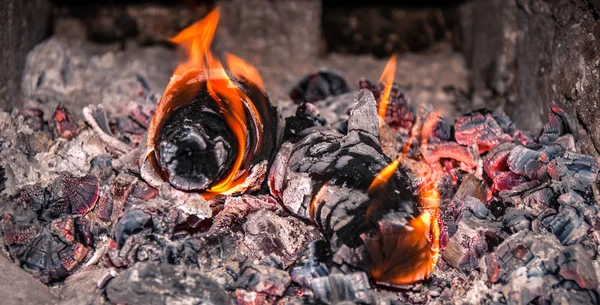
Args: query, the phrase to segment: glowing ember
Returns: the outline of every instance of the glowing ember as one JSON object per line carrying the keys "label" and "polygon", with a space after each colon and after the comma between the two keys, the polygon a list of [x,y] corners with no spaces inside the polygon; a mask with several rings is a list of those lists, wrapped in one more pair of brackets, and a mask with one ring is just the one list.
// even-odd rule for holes
{"label": "glowing ember", "polygon": [[397,62],[395,54],[389,60],[385,67],[380,79],[380,82],[383,82],[385,86],[379,105],[378,114],[380,118],[385,119],[387,108],[392,87],[394,80]]}

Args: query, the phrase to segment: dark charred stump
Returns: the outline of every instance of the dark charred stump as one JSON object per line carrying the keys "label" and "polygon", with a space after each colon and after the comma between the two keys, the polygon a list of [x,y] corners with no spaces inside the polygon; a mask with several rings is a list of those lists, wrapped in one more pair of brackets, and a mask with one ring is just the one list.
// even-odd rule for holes
{"label": "dark charred stump", "polygon": [[411,182],[404,171],[398,169],[387,183],[368,192],[369,187],[378,173],[391,162],[383,153],[379,141],[379,121],[374,97],[368,90],[361,90],[356,98],[357,104],[351,112],[348,124],[348,131],[345,135],[326,127],[312,127],[298,133],[296,139],[283,145],[275,160],[269,176],[269,184],[272,195],[282,200],[284,206],[293,213],[315,223],[329,239],[334,262],[341,265],[345,264],[368,271],[381,284],[393,285],[416,281],[426,277],[431,267],[429,259],[430,251],[426,233],[420,228],[412,228],[411,223],[419,214],[412,192]]}

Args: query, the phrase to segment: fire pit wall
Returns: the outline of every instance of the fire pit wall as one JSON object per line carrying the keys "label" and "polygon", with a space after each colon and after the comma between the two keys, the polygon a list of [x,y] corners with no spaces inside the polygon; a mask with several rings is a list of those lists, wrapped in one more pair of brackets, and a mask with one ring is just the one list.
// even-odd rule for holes
{"label": "fire pit wall", "polygon": [[[598,299],[597,222],[595,215],[597,188],[584,199],[574,192],[563,192],[566,186],[576,191],[597,168],[594,159],[565,153],[559,147],[580,148],[581,152],[599,158],[600,129],[597,125],[600,76],[599,24],[600,2],[588,0],[540,0],[420,1],[408,1],[401,7],[386,7],[375,2],[368,6],[340,7],[326,0],[282,1],[253,0],[160,2],[126,1],[108,6],[99,0],[83,6],[72,1],[34,1],[26,5],[17,1],[1,0],[0,36],[3,73],[0,106],[5,110],[33,107],[44,110],[43,121],[36,112],[25,112],[16,134],[30,134],[25,125],[51,120],[60,137],[73,138],[77,124],[82,125],[84,106],[103,103],[108,113],[117,113],[135,90],[141,90],[135,102],[159,99],[177,62],[176,53],[163,41],[204,16],[216,5],[221,7],[221,19],[214,47],[216,53],[231,52],[258,66],[271,100],[284,117],[293,115],[297,108],[288,97],[289,90],[303,76],[324,67],[340,71],[351,87],[353,98],[361,87],[360,105],[372,105],[374,101],[365,88],[380,96],[379,88],[358,79],[377,80],[390,54],[399,54],[396,79],[418,109],[418,103],[431,104],[452,122],[455,117],[476,109],[504,110],[519,129],[538,135],[550,116],[553,120],[546,136],[553,139],[556,123],[564,133],[575,132],[576,145],[571,145],[569,136],[543,152],[504,146],[491,151],[483,161],[484,168],[499,168],[502,161],[512,168],[499,169],[503,182],[518,183],[556,174],[561,182],[501,195],[527,207],[526,212],[501,205],[488,209],[480,203],[488,199],[468,177],[451,202],[462,202],[463,220],[446,227],[440,239],[444,251],[431,280],[415,286],[400,286],[399,294],[375,290],[364,273],[344,273],[321,260],[329,250],[324,242],[308,243],[325,237],[322,230],[288,214],[272,197],[245,196],[227,200],[224,210],[210,224],[193,215],[211,215],[206,206],[189,204],[204,199],[161,189],[161,200],[155,199],[157,191],[136,178],[135,160],[91,158],[101,153],[109,154],[88,128],[57,152],[45,153],[52,140],[35,136],[16,139],[1,156],[6,161],[11,150],[19,151],[13,159],[18,168],[37,161],[41,168],[10,172],[9,180],[0,179],[3,189],[3,212],[16,213],[13,201],[35,202],[44,191],[69,204],[69,216],[55,219],[45,211],[30,227],[19,226],[21,218],[3,215],[4,243],[14,243],[12,260],[47,264],[35,279],[0,256],[0,288],[7,304],[112,303],[155,304],[179,300],[224,303],[235,297],[239,304],[269,304],[278,299],[294,301],[294,294],[331,303],[342,300],[393,305],[393,300],[416,303],[453,303],[459,301],[504,300],[499,284],[515,304],[525,304],[540,296],[546,300],[588,303]],[[347,96],[329,101],[327,111],[304,108],[298,127],[346,117]],[[478,118],[494,125],[504,137],[517,135],[513,126],[496,114],[483,114],[460,125],[468,131]],[[556,158],[541,174],[518,162],[540,154],[540,158]],[[379,146],[377,141],[359,145],[336,133],[348,126],[335,126],[337,130],[319,130],[350,147]],[[186,212],[158,216],[152,212],[167,209],[168,201],[186,201]],[[425,154],[425,159],[456,158],[454,146]],[[101,219],[100,227],[91,227],[77,216],[91,211]],[[245,255],[255,261],[241,265],[223,265],[214,258],[235,261]],[[35,173],[36,186],[19,193],[27,173]],[[91,177],[84,171],[71,172],[74,177],[57,174],[68,169],[88,166],[93,165]],[[350,295],[332,297],[333,286],[350,287]],[[332,260],[351,261],[352,256],[340,248]],[[60,244],[59,258],[39,254]],[[176,239],[203,231],[202,237],[186,243]],[[361,112],[354,117],[364,125],[375,118]],[[85,200],[64,201],[64,193],[74,192]],[[558,206],[544,206],[559,188]],[[337,189],[334,179],[314,187]],[[299,191],[303,188],[301,175],[291,177]],[[287,203],[297,197],[283,191],[279,196]],[[295,148],[288,142],[278,162]],[[72,236],[84,226],[91,236]],[[355,201],[366,196],[359,184]],[[58,107],[60,102],[71,112],[73,119]],[[458,149],[459,159],[474,153]],[[141,210],[150,197],[152,211]],[[451,127],[440,123],[436,135]],[[355,134],[372,127],[352,127]],[[502,221],[490,221],[496,213],[502,214]],[[166,228],[175,222],[180,223],[173,232]],[[392,91],[394,97],[403,100],[404,94]],[[313,202],[298,205],[309,211]],[[135,119],[148,115],[143,108]],[[179,281],[187,283],[176,287],[169,283]],[[103,187],[105,177],[110,177],[110,185]],[[114,211],[128,206],[124,215]],[[91,241],[93,235],[109,239]],[[136,264],[140,260],[164,262]],[[8,127],[2,136],[13,136]],[[37,245],[25,243],[32,237]],[[132,144],[143,139],[131,137]],[[83,154],[84,161],[72,157]],[[151,280],[161,276],[161,284]]]}

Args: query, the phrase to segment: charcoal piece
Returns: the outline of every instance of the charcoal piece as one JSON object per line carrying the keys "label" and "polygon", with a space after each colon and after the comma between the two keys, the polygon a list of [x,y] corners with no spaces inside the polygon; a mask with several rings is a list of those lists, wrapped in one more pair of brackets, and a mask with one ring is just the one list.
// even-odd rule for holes
{"label": "charcoal piece", "polygon": [[[187,232],[191,235],[195,234],[199,232],[205,232],[209,230],[213,224],[213,218],[201,218],[196,215],[190,215],[182,222],[177,224],[173,230],[174,235],[177,235],[183,232]],[[221,213],[217,214],[220,215]]]}
{"label": "charcoal piece", "polygon": [[531,222],[535,219],[535,215],[527,211],[520,209],[509,207],[505,212],[505,214],[502,219],[502,226],[506,229],[512,234],[522,231],[529,230],[531,229]]}
{"label": "charcoal piece", "polygon": [[455,131],[454,135],[457,142],[463,145],[470,146],[474,144],[478,144],[479,154],[490,150],[497,145],[502,142],[511,140],[511,137],[504,132],[490,113],[482,113],[482,111],[474,111],[462,117],[455,118]]}
{"label": "charcoal piece", "polygon": [[34,186],[28,187],[22,190],[21,195],[22,200],[41,215],[44,220],[49,221],[60,217],[66,214],[75,214],[84,215],[94,208],[98,199],[100,192],[98,178],[93,175],[89,175],[82,177],[73,177],[68,174],[62,174],[59,178],[46,188]]}
{"label": "charcoal piece", "polygon": [[501,129],[503,133],[513,136],[518,132],[518,130],[508,115],[502,111],[501,110],[499,111],[494,111],[490,113],[492,117]]}
{"label": "charcoal piece", "polygon": [[88,251],[87,247],[77,242],[72,242],[65,238],[61,238],[51,233],[49,229],[41,228],[37,229],[35,234],[30,229],[23,231],[24,227],[15,224],[5,218],[4,222],[5,235],[11,256],[20,262],[23,268],[45,283],[62,280],[68,276],[71,272],[85,257]]}
{"label": "charcoal piece", "polygon": [[150,186],[144,182],[138,180],[135,185],[131,193],[131,197],[137,198],[141,200],[146,201],[158,196],[158,191],[157,189]]}
{"label": "charcoal piece", "polygon": [[566,134],[561,136],[553,142],[558,145],[559,145],[565,149],[565,151],[570,151],[575,152],[578,150],[577,146],[575,142],[575,137],[571,134]]}
{"label": "charcoal piece", "polygon": [[594,157],[567,151],[564,155],[553,160],[548,165],[548,173],[554,180],[560,180],[560,189],[566,192],[569,190],[576,190],[583,193],[589,193],[591,190],[591,185],[597,182],[599,170],[600,168],[598,162]]}
{"label": "charcoal piece", "polygon": [[575,282],[579,288],[586,289],[597,289],[598,285],[598,278],[593,268],[589,268],[592,266],[592,262],[590,258],[583,249],[581,245],[575,245],[567,247],[560,256],[555,259],[559,269],[558,274],[565,279]]}
{"label": "charcoal piece", "polygon": [[535,150],[522,146],[517,146],[511,150],[507,160],[509,168],[513,172],[533,180],[537,180],[541,181],[546,180],[548,175],[546,165],[558,155],[563,153],[564,149],[558,145],[554,145],[552,146],[547,146],[543,147],[539,150]]}
{"label": "charcoal piece", "polygon": [[109,282],[106,288],[106,296],[111,303],[118,303],[135,305],[156,304],[171,304],[175,303],[188,304],[232,304],[232,300],[225,290],[216,282],[208,277],[202,271],[162,263],[150,262],[148,263],[138,263],[121,273],[115,278]]}
{"label": "charcoal piece", "polygon": [[61,181],[61,186],[60,191],[57,196],[59,197],[58,202],[63,202],[66,204],[67,208],[66,212],[75,214],[84,215],[88,212],[93,209],[98,199],[100,191],[98,178],[92,175],[85,176],[80,178],[73,178],[67,175],[63,175]]}
{"label": "charcoal piece", "polygon": [[465,200],[468,197],[473,197],[483,202],[487,201],[486,187],[484,182],[476,177],[475,175],[469,174],[462,181],[458,189],[454,195],[455,199]]}
{"label": "charcoal piece", "polygon": [[53,125],[56,130],[56,134],[62,138],[69,140],[73,139],[77,135],[79,131],[79,127],[70,113],[63,104],[58,104],[56,108],[52,119]]}
{"label": "charcoal piece", "polygon": [[244,234],[243,243],[249,250],[248,256],[253,260],[262,259],[269,256],[274,256],[283,263],[284,267],[288,267],[296,261],[296,259],[304,244],[318,238],[322,238],[318,231],[312,226],[294,217],[282,217],[269,210],[263,209],[250,214],[243,225]]}
{"label": "charcoal piece", "polygon": [[[193,69],[178,76],[170,82],[158,106],[148,129],[147,144],[140,158],[140,170],[142,178],[153,187],[158,188],[166,179],[173,187],[186,191],[208,191],[230,194],[243,192],[261,183],[265,176],[260,174],[260,168],[265,166],[277,144],[278,126],[276,108],[272,106],[264,91],[253,82],[227,76],[224,70],[212,70],[209,77],[206,72]],[[208,88],[209,80],[213,87],[226,88],[211,95]]]}
{"label": "charcoal piece", "polygon": [[290,276],[286,271],[278,269],[274,267],[257,265],[252,265],[243,268],[241,274],[236,283],[237,287],[242,289],[249,290],[261,293],[266,293],[275,296],[282,296],[284,292],[291,282]]}
{"label": "charcoal piece", "polygon": [[456,232],[450,239],[445,249],[442,254],[443,259],[454,267],[466,271],[471,271],[478,267],[478,263],[481,258],[490,251],[506,237],[499,226],[494,223],[487,221],[482,221],[471,219],[465,219],[458,223],[458,228]]}
{"label": "charcoal piece", "polygon": [[[244,246],[242,242],[243,235],[239,232],[233,232],[229,230],[217,229],[194,235],[193,238],[173,242],[165,246],[161,257],[161,261],[171,264],[180,264],[188,266],[190,268],[199,268],[207,273],[220,272],[224,263],[245,261],[247,257],[241,250]],[[235,280],[238,274],[236,272],[231,284],[227,289],[235,289]]]}
{"label": "charcoal piece", "polygon": [[320,71],[312,73],[302,78],[291,90],[289,94],[290,98],[297,104],[308,103],[313,103],[321,100],[325,100],[328,97],[342,94],[351,91],[345,80],[336,72],[328,70],[320,70]]}
{"label": "charcoal piece", "polygon": [[314,278],[328,276],[330,272],[329,268],[326,263],[328,261],[330,254],[330,249],[328,243],[323,240],[317,240],[310,243],[308,247],[308,254],[300,259],[300,265],[293,268],[290,272],[291,280],[305,288],[310,288],[310,283]]}
{"label": "charcoal piece", "polygon": [[311,288],[316,298],[326,304],[341,304],[346,302],[371,304],[371,288],[368,277],[364,272],[355,272],[348,274],[334,274],[324,277],[314,278],[311,283]]}
{"label": "charcoal piece", "polygon": [[[563,247],[555,236],[546,232],[536,232],[525,230],[512,235],[504,240],[498,247],[495,252],[487,255],[484,260],[484,268],[487,272],[488,279],[493,283],[499,283],[501,284],[514,283],[517,287],[521,282],[515,278],[519,278],[519,273],[525,272],[525,275],[536,276],[540,276],[549,281],[560,282],[556,277],[559,271],[557,260],[564,250]],[[515,296],[520,296],[520,292]]]}
{"label": "charcoal piece", "polygon": [[483,161],[483,167],[485,172],[492,180],[497,172],[504,172],[509,170],[508,163],[508,157],[511,151],[516,145],[512,143],[508,142],[506,143],[502,143],[494,147],[485,157]]}
{"label": "charcoal piece", "polygon": [[184,190],[204,190],[214,183],[223,179],[235,162],[238,149],[238,142],[234,133],[228,126],[225,118],[218,112],[212,109],[217,107],[216,101],[210,99],[210,95],[206,93],[204,95],[181,107],[165,122],[156,148],[158,163],[169,177],[169,182],[175,186]]}
{"label": "charcoal piece", "polygon": [[463,201],[463,205],[462,218],[466,219],[474,217],[481,219],[485,219],[491,216],[491,212],[480,199],[471,196],[467,196]]}
{"label": "charcoal piece", "polygon": [[518,186],[519,186],[527,182],[527,178],[512,172],[497,172],[491,177],[494,183],[494,190],[500,191],[511,190]]}
{"label": "charcoal piece", "polygon": [[564,105],[557,101],[553,101],[551,107],[548,122],[544,126],[542,131],[538,139],[539,142],[546,145],[553,143],[561,136],[567,133],[571,134],[576,138],[578,134],[578,125],[576,117],[569,113],[569,112]]}
{"label": "charcoal piece", "polygon": [[[397,84],[393,84],[390,93],[384,120],[386,124],[395,130],[410,130],[414,124],[415,116],[415,112],[410,105],[409,99],[402,89]],[[365,79],[361,79],[358,86],[362,89],[368,89],[374,96],[378,107],[379,107],[385,86],[386,85],[380,82],[375,84]]]}
{"label": "charcoal piece", "polygon": [[60,218],[54,219],[51,223],[50,227],[53,234],[59,237],[63,242],[67,243],[71,243],[75,241],[76,234],[75,227],[75,222],[72,216],[65,216]]}
{"label": "charcoal piece", "polygon": [[424,121],[423,124],[420,136],[421,142],[425,142],[432,143],[443,141],[450,141],[452,134],[452,127],[446,119],[435,112],[431,112]]}
{"label": "charcoal piece", "polygon": [[508,191],[502,191],[498,193],[503,200],[510,202],[513,206],[527,210],[537,216],[545,210],[549,208],[556,208],[556,201],[557,193],[547,184],[538,184],[533,183],[529,184],[523,184]]}
{"label": "charcoal piece", "polygon": [[582,212],[571,206],[561,206],[561,209],[559,213],[545,218],[541,222],[549,231],[555,235],[563,245],[570,245],[580,243],[587,236],[590,226],[586,223],[585,218]]}
{"label": "charcoal piece", "polygon": [[6,212],[2,220],[2,227],[5,241],[8,246],[15,245],[30,245],[37,235],[41,229],[39,225],[32,218],[35,216],[25,217],[21,217],[24,219],[14,219],[16,217]]}
{"label": "charcoal piece", "polygon": [[308,103],[301,103],[297,108],[295,116],[288,117],[285,124],[284,137],[285,140],[290,140],[302,131],[311,127],[318,126],[328,126],[327,120],[320,114],[318,108],[312,104]]}
{"label": "charcoal piece", "polygon": [[97,205],[97,209],[96,213],[99,219],[107,222],[111,220],[113,208],[113,201],[109,194],[104,192],[99,196],[99,197]]}
{"label": "charcoal piece", "polygon": [[112,202],[112,211],[111,220],[113,220],[121,216],[121,215],[125,209],[126,203],[129,197],[133,191],[135,187],[136,183],[138,179],[134,176],[126,173],[120,173],[114,180],[112,186],[111,192]]}
{"label": "charcoal piece", "polygon": [[278,202],[270,196],[261,196],[244,195],[237,197],[226,197],[223,209],[215,216],[211,229],[222,229],[235,230],[242,225],[250,214],[262,210],[278,211],[281,208]]}
{"label": "charcoal piece", "polygon": [[276,157],[269,176],[270,193],[280,199],[285,207],[293,213],[316,224],[329,241],[336,264],[345,264],[368,270],[378,283],[393,285],[401,283],[409,283],[425,278],[431,270],[432,256],[427,238],[429,227],[419,224],[419,211],[416,206],[410,181],[402,169],[395,171],[387,182],[367,192],[376,175],[391,162],[382,152],[378,139],[379,123],[373,95],[367,90],[361,90],[357,96],[358,105],[352,109],[348,124],[348,132],[345,136],[329,128],[313,127],[299,134],[299,140],[285,143]]}
{"label": "charcoal piece", "polygon": [[465,164],[469,167],[476,167],[479,159],[479,155],[476,149],[469,147],[462,146],[454,142],[441,142],[443,143],[428,145],[425,147],[421,146],[421,152],[426,162],[430,164],[433,164],[437,162],[441,159],[453,159],[461,162]]}
{"label": "charcoal piece", "polygon": [[140,210],[129,210],[119,219],[115,226],[114,233],[114,238],[117,243],[119,247],[122,247],[130,236],[140,232],[145,228],[150,228],[152,225],[152,219],[151,215]]}

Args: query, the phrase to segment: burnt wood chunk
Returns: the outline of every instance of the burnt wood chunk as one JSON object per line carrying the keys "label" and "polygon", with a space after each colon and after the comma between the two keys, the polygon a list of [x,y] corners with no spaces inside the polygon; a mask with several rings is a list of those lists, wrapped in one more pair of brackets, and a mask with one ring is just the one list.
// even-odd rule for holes
{"label": "burnt wood chunk", "polygon": [[[285,143],[276,158],[270,172],[269,183],[271,193],[280,199],[289,211],[316,224],[330,241],[334,262],[340,265],[345,264],[370,271],[377,282],[390,285],[411,282],[424,278],[430,269],[427,263],[430,251],[426,233],[417,228],[411,228],[411,223],[419,214],[412,193],[412,186],[404,170],[396,170],[387,183],[367,192],[376,175],[391,162],[382,152],[379,140],[379,120],[374,96],[369,90],[361,90],[356,97],[357,105],[352,109],[348,123],[348,131],[346,136],[326,127],[313,127],[300,132],[296,141]],[[416,272],[415,277],[408,276],[412,272]]]}
{"label": "burnt wood chunk", "polygon": [[309,74],[302,78],[292,89],[289,94],[290,98],[297,104],[308,103],[313,103],[322,100],[324,100],[329,97],[339,95],[343,93],[350,92],[350,89],[344,78],[334,71],[326,70],[322,70]]}
{"label": "burnt wood chunk", "polygon": [[486,111],[476,111],[461,117],[455,119],[455,138],[457,143],[468,146],[475,144],[478,144],[479,154],[490,150],[500,143],[506,141],[510,141],[511,137],[504,132],[492,115],[492,114]]}

